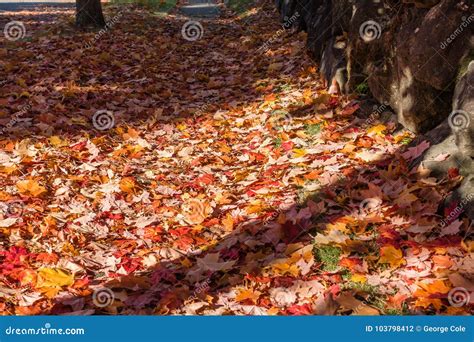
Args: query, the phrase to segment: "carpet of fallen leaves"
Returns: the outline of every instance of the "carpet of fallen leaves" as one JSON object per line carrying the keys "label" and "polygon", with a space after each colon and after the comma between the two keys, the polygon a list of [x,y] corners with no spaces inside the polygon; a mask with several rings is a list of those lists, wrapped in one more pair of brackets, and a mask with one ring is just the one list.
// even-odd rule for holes
{"label": "carpet of fallen leaves", "polygon": [[[1,39],[0,150],[0,311],[4,314],[230,314],[245,315],[469,313],[473,308],[464,297],[472,291],[473,245],[469,231],[471,223],[462,217],[462,205],[440,213],[440,203],[462,179],[454,169],[443,179],[434,179],[410,163],[430,145],[424,140],[406,147],[416,137],[389,122],[379,122],[375,115],[365,119],[357,118],[358,98],[329,95],[323,87],[314,64],[306,54],[302,35],[283,31],[271,3],[238,17],[227,15],[219,19],[201,21],[204,31],[200,41],[183,40],[180,29],[187,19],[175,15],[159,16],[135,7],[106,7],[107,18],[120,18],[103,34],[74,31],[72,13],[36,27],[26,40],[12,42]],[[91,119],[98,110],[113,113],[113,127],[102,131],[95,128]]]}

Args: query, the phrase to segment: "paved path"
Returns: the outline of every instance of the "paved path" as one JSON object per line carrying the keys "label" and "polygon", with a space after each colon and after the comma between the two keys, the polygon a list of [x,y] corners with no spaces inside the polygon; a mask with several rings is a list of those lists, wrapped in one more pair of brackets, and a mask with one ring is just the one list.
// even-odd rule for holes
{"label": "paved path", "polygon": [[188,0],[186,5],[179,7],[179,11],[185,15],[192,17],[216,17],[220,15],[220,9],[215,0]]}
{"label": "paved path", "polygon": [[32,0],[28,1],[15,2],[0,0],[0,11],[17,11],[28,10],[36,7],[40,5],[53,6],[55,7],[66,8],[76,5],[74,0],[67,0],[45,1]]}
{"label": "paved path", "polygon": [[[38,6],[39,5],[44,5],[62,8],[67,8],[75,6],[75,0],[52,0],[48,1],[40,0],[15,1],[7,0],[0,0],[0,11],[17,11],[28,10]],[[180,12],[191,17],[216,17],[220,15],[220,10],[216,0],[188,0],[187,3],[179,8]]]}

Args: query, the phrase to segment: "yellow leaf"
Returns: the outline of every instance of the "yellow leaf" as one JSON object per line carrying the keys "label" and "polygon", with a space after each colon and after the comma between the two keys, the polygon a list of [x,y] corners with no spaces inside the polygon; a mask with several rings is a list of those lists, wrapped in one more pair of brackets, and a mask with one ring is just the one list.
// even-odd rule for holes
{"label": "yellow leaf", "polygon": [[43,193],[47,191],[45,187],[39,185],[39,183],[34,180],[23,180],[17,182],[16,185],[20,193],[26,195],[30,195],[34,197],[37,197]]}
{"label": "yellow leaf", "polygon": [[295,149],[297,148],[293,149],[294,157],[297,158],[305,156],[307,152],[305,151],[307,150],[301,149]]}
{"label": "yellow leaf", "polygon": [[14,165],[10,165],[12,166],[8,166],[0,167],[0,172],[5,173],[9,175],[13,173],[17,170],[17,167]]}
{"label": "yellow leaf", "polygon": [[388,128],[384,125],[382,124],[371,127],[367,130],[367,134],[370,135],[375,135],[384,136],[384,134],[382,132],[386,130]]}
{"label": "yellow leaf", "polygon": [[352,274],[351,281],[356,282],[362,283],[366,283],[367,279],[364,275],[360,274],[354,274],[353,276]]}
{"label": "yellow leaf", "polygon": [[57,295],[61,290],[60,288],[46,287],[42,287],[44,288],[40,288],[41,293],[46,297],[51,299],[57,296]]}
{"label": "yellow leaf", "polygon": [[16,80],[16,83],[21,87],[26,88],[28,87],[24,79],[20,78]]}
{"label": "yellow leaf", "polygon": [[220,145],[219,143],[219,148],[220,152],[225,153],[226,153],[226,154],[231,152],[233,150],[225,143],[221,143]]}
{"label": "yellow leaf", "polygon": [[58,147],[62,145],[63,143],[63,142],[60,137],[56,136],[51,136],[49,139],[50,144],[54,146],[54,147]]}
{"label": "yellow leaf", "polygon": [[386,263],[390,264],[392,268],[396,268],[405,263],[405,261],[403,258],[403,252],[399,249],[398,249],[391,245],[387,245],[389,246],[385,246],[380,249],[380,254],[381,256],[379,260],[379,263]]}
{"label": "yellow leaf", "polygon": [[253,201],[250,205],[245,208],[247,209],[245,209],[248,214],[260,213],[261,212],[265,209],[265,205],[261,202],[257,200],[258,201]]}
{"label": "yellow leaf", "polygon": [[184,124],[179,124],[175,127],[179,130],[182,131],[186,130],[187,126]]}
{"label": "yellow leaf", "polygon": [[193,264],[188,258],[184,258],[181,262],[182,265],[187,268],[190,268]]}
{"label": "yellow leaf", "polygon": [[122,191],[128,193],[132,193],[134,189],[135,185],[135,183],[134,179],[129,177],[126,177],[121,179],[119,186]]}
{"label": "yellow leaf", "polygon": [[105,62],[110,61],[110,54],[106,52],[102,52],[98,57],[98,59]]}
{"label": "yellow leaf", "polygon": [[235,174],[234,175],[234,182],[238,182],[246,178],[247,177],[249,172],[245,170],[239,171],[241,170],[236,170]]}
{"label": "yellow leaf", "polygon": [[205,227],[200,224],[196,224],[193,228],[192,226],[193,233],[194,232],[198,233],[202,231]]}
{"label": "yellow leaf", "polygon": [[239,302],[247,300],[251,300],[255,305],[258,300],[261,294],[261,292],[252,290],[253,289],[240,289],[239,292],[236,297],[235,300]]}
{"label": "yellow leaf", "polygon": [[313,90],[309,88],[307,90],[306,88],[303,92],[303,97],[306,98],[312,98],[313,96]]}
{"label": "yellow leaf", "polygon": [[74,279],[73,275],[66,271],[61,269],[55,268],[43,268],[38,271],[38,275],[37,288],[47,287],[54,288],[65,286],[69,286],[74,283]]}
{"label": "yellow leaf", "polygon": [[227,213],[226,217],[221,220],[222,224],[224,227],[226,231],[231,231],[233,230],[233,226],[234,224],[232,215],[229,213]]}
{"label": "yellow leaf", "polygon": [[280,311],[280,309],[276,307],[273,307],[267,310],[267,315],[273,316],[278,314]]}
{"label": "yellow leaf", "polygon": [[351,143],[347,143],[341,151],[343,153],[350,153],[354,151],[357,147],[353,144]]}
{"label": "yellow leaf", "polygon": [[128,151],[133,154],[141,152],[143,149],[144,151],[144,147],[139,145],[128,145],[127,148]]}
{"label": "yellow leaf", "polygon": [[446,309],[446,314],[450,316],[459,316],[464,314],[465,312],[463,308],[461,307],[453,307],[451,306]]}
{"label": "yellow leaf", "polygon": [[442,302],[440,299],[436,298],[429,298],[421,297],[423,298],[418,298],[415,303],[415,306],[418,307],[422,307],[426,309],[427,308],[431,305],[438,310],[440,310],[442,306]]}
{"label": "yellow leaf", "polygon": [[302,139],[307,139],[308,137],[306,133],[304,131],[300,130],[296,132],[296,136]]}
{"label": "yellow leaf", "polygon": [[398,144],[400,142],[405,139],[409,138],[410,139],[412,138],[411,133],[407,132],[405,133],[396,135],[394,138],[394,142]]}
{"label": "yellow leaf", "polygon": [[227,204],[232,203],[232,199],[229,198],[229,194],[223,193],[218,192],[215,196],[215,201],[219,204]]}
{"label": "yellow leaf", "polygon": [[286,275],[288,274],[294,276],[299,276],[300,272],[300,270],[297,265],[293,264],[290,265],[290,264],[286,262],[282,262],[280,263],[274,264],[272,267],[274,272],[277,274],[282,275]]}
{"label": "yellow leaf", "polygon": [[135,139],[139,137],[139,135],[138,131],[130,127],[128,127],[128,130],[126,134],[125,132],[122,136],[124,140],[133,139]]}
{"label": "yellow leaf", "polygon": [[332,222],[327,225],[327,229],[330,231],[332,230],[339,231],[345,233],[351,232],[350,231],[350,227],[354,225],[356,221],[355,220],[355,219],[349,216],[343,216]]}
{"label": "yellow leaf", "polygon": [[418,284],[420,287],[430,294],[445,294],[449,292],[450,291],[450,287],[446,286],[445,282],[441,280],[436,280],[436,281],[429,283],[427,282]]}

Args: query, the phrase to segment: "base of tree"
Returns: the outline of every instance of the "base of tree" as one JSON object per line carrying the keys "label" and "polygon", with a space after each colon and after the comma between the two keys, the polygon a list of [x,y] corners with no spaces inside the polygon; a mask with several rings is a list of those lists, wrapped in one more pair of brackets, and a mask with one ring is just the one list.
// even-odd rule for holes
{"label": "base of tree", "polygon": [[105,20],[103,14],[101,5],[100,0],[76,0],[76,26],[80,28],[85,28],[92,27],[101,28],[105,26]]}

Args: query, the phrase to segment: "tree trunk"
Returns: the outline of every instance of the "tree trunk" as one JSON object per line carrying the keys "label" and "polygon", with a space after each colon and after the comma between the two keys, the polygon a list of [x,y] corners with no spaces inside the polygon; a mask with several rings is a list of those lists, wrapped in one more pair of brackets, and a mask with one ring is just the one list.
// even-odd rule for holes
{"label": "tree trunk", "polygon": [[105,20],[102,11],[101,4],[100,0],[76,0],[76,25],[81,28],[92,27],[96,27],[101,28],[105,26]]}

